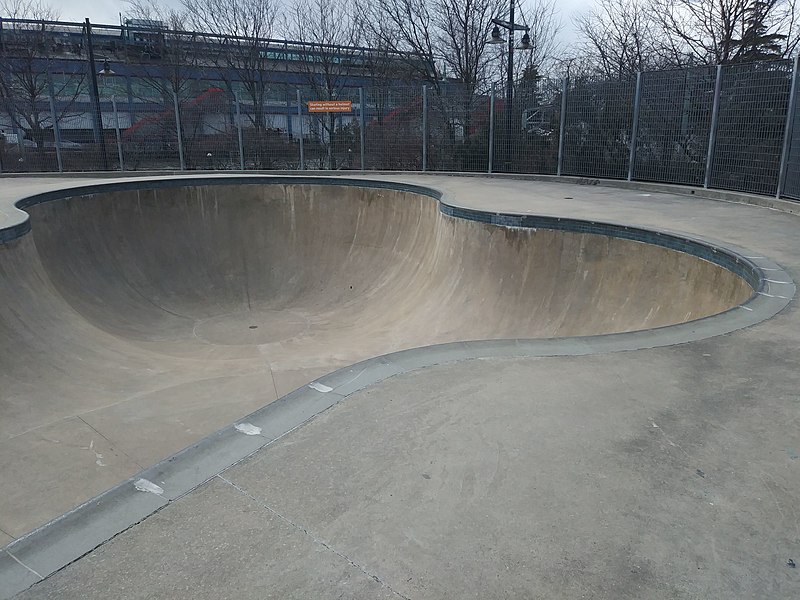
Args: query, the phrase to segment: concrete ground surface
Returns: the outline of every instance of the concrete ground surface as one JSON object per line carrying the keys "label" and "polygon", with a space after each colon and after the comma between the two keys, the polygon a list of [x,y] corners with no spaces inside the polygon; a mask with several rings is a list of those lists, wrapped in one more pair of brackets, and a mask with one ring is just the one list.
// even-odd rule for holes
{"label": "concrete ground surface", "polygon": [[[748,333],[749,352],[726,341],[616,355],[534,360],[489,360],[436,367],[400,376],[353,396],[299,430],[223,474],[25,593],[20,598],[542,598],[795,598],[800,588],[797,572],[786,565],[798,551],[796,462],[787,450],[796,444],[796,386],[783,377],[795,359],[775,352],[772,335]],[[722,361],[752,361],[753,354],[770,363],[763,374],[777,381],[767,401],[747,375],[732,379],[714,368]]]}
{"label": "concrete ground surface", "polygon": [[718,313],[747,299],[753,290],[732,272],[690,254],[610,236],[538,229],[503,228],[441,214],[434,198],[401,191],[322,185],[230,185],[101,192],[30,206],[32,232],[0,248],[0,365],[0,437],[0,480],[10,482],[0,500],[0,530],[16,539],[216,430],[335,369],[390,352],[462,340],[575,336],[648,329]]}
{"label": "concrete ground surface", "polygon": [[[800,402],[797,363],[800,318],[793,302],[775,318],[727,335],[669,347],[585,356],[473,360],[434,366],[396,376],[362,390],[91,552],[23,593],[22,598],[384,598],[800,598],[800,527],[796,500],[800,495]],[[775,210],[669,194],[528,181],[406,175],[375,177],[422,184],[444,190],[452,202],[485,210],[597,219],[681,232],[743,246],[778,262],[797,281],[800,271],[798,217]],[[54,507],[76,501],[51,484],[60,465],[43,463],[22,446],[12,430],[0,452],[5,457],[23,455],[24,472],[0,471],[4,490],[38,481],[43,490],[50,480]],[[76,430],[74,441],[89,452],[112,457],[121,444],[110,434],[93,439]],[[86,478],[100,491],[135,472],[137,464],[109,473],[92,460],[100,478]],[[212,428],[247,413],[234,403],[205,427]],[[11,180],[26,190],[60,185],[57,179]],[[80,423],[67,418],[48,426],[80,429]],[[36,444],[46,448],[49,437],[39,432]]]}

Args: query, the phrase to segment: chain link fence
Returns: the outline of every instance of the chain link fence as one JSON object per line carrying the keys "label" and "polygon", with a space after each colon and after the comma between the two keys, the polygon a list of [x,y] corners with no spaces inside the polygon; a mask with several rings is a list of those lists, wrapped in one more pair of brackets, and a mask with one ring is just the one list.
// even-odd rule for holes
{"label": "chain link fence", "polygon": [[[744,64],[642,73],[636,78],[622,80],[533,78],[516,82],[510,105],[506,86],[497,84],[484,88],[442,81],[424,84],[378,79],[367,85],[341,85],[320,98],[314,87],[299,81],[279,81],[254,90],[220,72],[176,71],[170,77],[119,75],[104,68],[95,94],[90,79],[76,67],[69,73],[48,73],[34,93],[0,96],[0,166],[3,172],[136,171],[149,170],[381,170],[548,174],[672,183],[781,196],[800,200],[800,116],[797,61],[777,60]],[[336,110],[314,108],[319,101],[336,102]]]}

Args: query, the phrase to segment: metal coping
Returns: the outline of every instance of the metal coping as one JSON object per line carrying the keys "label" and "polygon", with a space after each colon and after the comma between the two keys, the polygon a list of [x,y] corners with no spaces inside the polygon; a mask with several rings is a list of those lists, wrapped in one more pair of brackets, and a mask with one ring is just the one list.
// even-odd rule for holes
{"label": "metal coping", "polygon": [[[51,191],[26,197],[14,203],[17,208],[23,209],[42,203],[65,199],[70,197],[108,192],[214,185],[324,185],[396,190],[419,194],[436,199],[443,214],[457,218],[482,222],[498,226],[551,229],[609,236],[652,244],[694,255],[723,267],[746,280],[756,293],[763,290],[765,277],[757,266],[744,257],[723,247],[683,235],[612,223],[556,217],[488,212],[449,204],[443,193],[433,188],[412,184],[350,178],[303,176],[231,176],[227,177],[197,177],[153,180],[145,179],[86,185]],[[24,222],[6,229],[0,229],[0,243],[11,241],[30,232],[31,225],[29,216]]]}
{"label": "metal coping", "polygon": [[753,262],[742,256],[721,246],[682,235],[661,231],[612,223],[558,217],[531,215],[517,215],[501,213],[493,213],[449,205],[440,199],[440,211],[453,217],[483,222],[498,226],[548,229],[602,235],[647,243],[690,254],[706,260],[724,268],[743,278],[757,292],[762,291],[764,284],[764,274]]}
{"label": "metal coping", "polygon": [[[201,186],[236,185],[317,185],[344,186],[393,190],[421,194],[441,201],[442,193],[437,190],[419,185],[349,178],[302,176],[235,176],[213,177],[206,176],[196,177],[190,175],[168,179],[152,179],[146,178],[116,182],[98,183],[64,188],[27,196],[14,202],[15,207],[22,210],[43,203],[67,199],[72,197],[110,192]],[[0,228],[0,243],[7,243],[23,236],[31,231],[30,215],[21,222],[5,228]]]}
{"label": "metal coping", "polygon": [[[282,184],[351,185],[416,193],[437,199],[444,214],[498,225],[562,229],[612,235],[694,253],[701,251],[723,267],[739,269],[744,277],[758,277],[759,289],[746,304],[703,319],[648,330],[571,338],[482,340],[455,342],[405,350],[371,358],[325,375],[217,431],[20,538],[0,550],[0,598],[9,598],[66,566],[235,465],[263,449],[356,392],[394,376],[428,366],[473,359],[575,356],[653,348],[697,341],[732,332],[756,324],[782,311],[795,296],[796,286],[786,272],[768,258],[748,254],[746,249],[720,246],[674,234],[619,225],[559,218],[511,215],[460,208],[444,202],[439,191],[421,186],[338,178],[323,180],[312,177],[239,178],[144,181],[92,185],[55,191],[26,198],[15,204],[20,208],[74,196],[120,190],[191,185]],[[257,435],[246,435],[237,425],[245,423],[261,430]],[[777,293],[770,292],[770,285],[781,285]],[[769,269],[772,278],[766,279],[763,269]]]}

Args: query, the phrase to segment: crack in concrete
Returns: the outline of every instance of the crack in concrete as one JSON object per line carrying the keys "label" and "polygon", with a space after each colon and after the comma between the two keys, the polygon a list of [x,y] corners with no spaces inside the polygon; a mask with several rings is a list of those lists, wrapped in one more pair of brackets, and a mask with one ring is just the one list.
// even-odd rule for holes
{"label": "crack in concrete", "polygon": [[278,392],[273,370],[270,362],[266,360],[266,365],[270,375],[275,393],[275,398],[278,399],[282,396],[278,393]]}
{"label": "crack in concrete", "polygon": [[76,417],[88,427],[94,431],[109,444],[112,451],[115,450],[119,452],[126,457],[132,462],[141,470],[145,469],[141,464],[126,452],[117,444],[103,434],[94,427],[87,422],[80,414]]}
{"label": "crack in concrete", "polygon": [[390,591],[390,592],[403,600],[411,600],[411,599],[392,588],[388,583],[356,562],[352,559],[312,533],[304,527],[278,512],[233,482],[218,474],[217,477],[246,497],[255,502],[294,528],[311,538],[313,542],[322,546],[337,556],[341,558],[360,571],[365,575]]}

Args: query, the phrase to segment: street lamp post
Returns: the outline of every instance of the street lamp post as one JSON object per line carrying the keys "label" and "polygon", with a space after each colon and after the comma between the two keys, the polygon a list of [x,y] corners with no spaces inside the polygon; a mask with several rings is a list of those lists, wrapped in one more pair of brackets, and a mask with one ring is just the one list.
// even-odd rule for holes
{"label": "street lamp post", "polygon": [[515,31],[524,31],[525,33],[521,41],[520,49],[530,49],[529,26],[515,23],[515,0],[510,0],[509,21],[496,18],[491,20],[494,25],[489,43],[494,44],[504,44],[500,31],[501,27],[508,31],[508,49],[506,83],[506,142],[507,146],[505,163],[507,172],[511,166],[511,150],[512,112],[514,88],[514,69],[513,60]]}
{"label": "street lamp post", "polygon": [[103,132],[102,115],[101,111],[96,69],[93,47],[91,24],[89,18],[85,18],[85,24],[87,43],[87,57],[89,62],[90,80],[93,109],[93,117],[100,147],[103,170],[109,171],[104,133]]}

